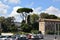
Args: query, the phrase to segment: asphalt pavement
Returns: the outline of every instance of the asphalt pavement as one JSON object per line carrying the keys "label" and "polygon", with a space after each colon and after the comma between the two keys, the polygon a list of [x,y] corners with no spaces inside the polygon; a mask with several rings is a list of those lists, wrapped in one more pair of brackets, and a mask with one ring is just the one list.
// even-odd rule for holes
{"label": "asphalt pavement", "polygon": [[43,40],[60,40],[60,35],[46,35],[45,34],[44,39],[40,39]]}
{"label": "asphalt pavement", "polygon": [[[28,39],[31,40],[60,40],[60,35],[46,35],[45,34],[44,39]],[[55,37],[56,37],[56,38],[55,39]]]}

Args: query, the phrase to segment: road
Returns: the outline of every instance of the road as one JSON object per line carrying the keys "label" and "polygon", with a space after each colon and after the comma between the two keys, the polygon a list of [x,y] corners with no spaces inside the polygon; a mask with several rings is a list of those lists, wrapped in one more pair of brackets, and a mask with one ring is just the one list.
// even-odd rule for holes
{"label": "road", "polygon": [[56,39],[55,39],[55,35],[46,35],[45,34],[44,39],[29,39],[31,40],[60,40],[60,36],[56,35]]}
{"label": "road", "polygon": [[[60,35],[46,35],[45,34],[44,39],[40,39],[43,40],[60,40]],[[55,38],[56,36],[56,39]]]}

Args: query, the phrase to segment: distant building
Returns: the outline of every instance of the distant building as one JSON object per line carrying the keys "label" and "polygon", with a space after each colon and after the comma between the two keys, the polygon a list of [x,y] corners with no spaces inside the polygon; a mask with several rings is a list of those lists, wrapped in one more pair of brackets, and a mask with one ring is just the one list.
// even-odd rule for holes
{"label": "distant building", "polygon": [[19,22],[14,22],[16,27],[18,27],[18,31],[20,31],[21,30],[20,25],[21,27],[21,23]]}
{"label": "distant building", "polygon": [[14,22],[15,24],[15,26],[20,27],[21,25],[21,23],[19,22]]}
{"label": "distant building", "polygon": [[60,30],[60,20],[58,19],[39,19],[39,31],[40,31],[44,34],[48,31],[53,31],[54,32]]}

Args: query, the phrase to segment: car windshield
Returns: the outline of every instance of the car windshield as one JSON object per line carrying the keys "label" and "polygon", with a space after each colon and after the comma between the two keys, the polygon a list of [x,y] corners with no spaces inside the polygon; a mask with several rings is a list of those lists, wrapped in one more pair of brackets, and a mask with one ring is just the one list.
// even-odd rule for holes
{"label": "car windshield", "polygon": [[0,36],[0,38],[8,38],[5,36]]}
{"label": "car windshield", "polygon": [[6,38],[17,38],[14,36],[9,36]]}

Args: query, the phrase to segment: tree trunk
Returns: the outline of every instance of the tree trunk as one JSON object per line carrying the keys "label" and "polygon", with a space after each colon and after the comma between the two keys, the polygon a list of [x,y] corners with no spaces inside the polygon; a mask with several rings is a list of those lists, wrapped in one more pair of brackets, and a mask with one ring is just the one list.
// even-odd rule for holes
{"label": "tree trunk", "polygon": [[25,19],[26,25],[27,23],[27,17],[26,15]]}

